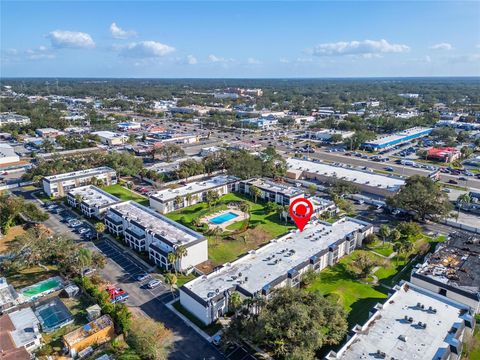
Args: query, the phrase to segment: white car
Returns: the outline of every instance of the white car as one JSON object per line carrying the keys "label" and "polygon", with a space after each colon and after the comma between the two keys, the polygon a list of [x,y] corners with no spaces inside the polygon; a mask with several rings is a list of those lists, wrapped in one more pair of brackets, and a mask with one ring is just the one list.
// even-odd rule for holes
{"label": "white car", "polygon": [[157,279],[155,279],[150,281],[146,284],[147,288],[152,289],[160,285],[161,283],[161,281]]}

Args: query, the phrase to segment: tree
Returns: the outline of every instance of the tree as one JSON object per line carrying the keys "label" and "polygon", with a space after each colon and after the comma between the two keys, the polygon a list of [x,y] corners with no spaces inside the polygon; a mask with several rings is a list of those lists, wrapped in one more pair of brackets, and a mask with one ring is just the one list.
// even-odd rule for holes
{"label": "tree", "polygon": [[457,199],[456,206],[457,204],[457,215],[456,217],[458,223],[458,221],[460,211],[463,207],[465,204],[469,204],[471,202],[471,198],[468,193],[463,193],[465,194],[461,194]]}
{"label": "tree", "polygon": [[101,222],[97,222],[95,225],[95,228],[97,236],[97,240],[99,240],[99,235],[104,233],[106,229],[106,228],[105,224]]}
{"label": "tree", "polygon": [[338,133],[335,133],[331,135],[330,140],[331,143],[338,143],[342,141],[343,139],[343,138],[342,134]]}
{"label": "tree", "polygon": [[314,359],[316,351],[323,346],[338,344],[344,337],[348,329],[345,312],[341,306],[330,301],[317,292],[308,292],[302,289],[286,287],[276,290],[271,294],[269,301],[265,303],[262,298],[247,298],[242,309],[232,321],[230,326],[225,335],[226,339],[233,339],[244,338],[256,344],[270,352],[275,359],[291,359],[296,358],[304,360]]}
{"label": "tree", "polygon": [[401,233],[396,229],[394,229],[390,231],[389,238],[390,242],[394,243],[398,241],[401,237]]}
{"label": "tree", "polygon": [[308,187],[308,193],[312,196],[314,196],[316,194],[317,188],[315,184],[309,184]]}
{"label": "tree", "polygon": [[169,252],[167,255],[167,262],[170,264],[172,264],[174,269],[175,273],[177,273],[177,267],[176,265],[177,257],[176,257],[174,252]]}
{"label": "tree", "polygon": [[249,192],[250,190],[250,194],[254,199],[255,203],[257,203],[257,199],[260,195],[261,197],[261,191],[258,187],[254,186],[250,186]]}
{"label": "tree", "polygon": [[167,143],[166,144],[162,144],[162,146],[158,149],[157,153],[158,153],[168,162],[170,162],[173,157],[178,157],[186,155],[184,151],[179,145],[175,144]]}
{"label": "tree", "polygon": [[379,264],[379,261],[372,256],[368,252],[359,251],[353,260],[349,265],[349,266],[353,273],[357,275],[358,278],[363,279],[369,275],[373,268]]}
{"label": "tree", "polygon": [[174,294],[174,288],[176,285],[178,280],[176,275],[171,273],[166,273],[164,276],[165,283],[170,286],[170,289],[173,297]]}
{"label": "tree", "polygon": [[191,193],[187,193],[189,194],[186,194],[185,199],[187,203],[187,206],[190,206],[193,198],[193,195]]}
{"label": "tree", "polygon": [[217,192],[213,190],[208,190],[206,194],[206,200],[209,206],[210,207],[214,206],[218,201],[220,197],[218,193],[219,192]]}
{"label": "tree", "polygon": [[236,313],[240,308],[242,306],[243,300],[240,294],[236,291],[235,291],[230,295],[229,300],[229,310],[234,312]]}
{"label": "tree", "polygon": [[83,278],[83,276],[86,268],[91,267],[93,261],[92,258],[92,253],[90,249],[86,248],[81,248],[79,251],[78,255],[81,266],[81,270],[80,273]]}
{"label": "tree", "polygon": [[452,208],[448,198],[447,194],[442,191],[440,185],[428,177],[417,175],[409,177],[405,182],[405,185],[402,185],[399,192],[392,197],[387,199],[387,204],[392,207],[402,209],[406,211],[412,212],[423,221],[430,218],[444,217],[448,215]]}
{"label": "tree", "polygon": [[382,224],[379,228],[379,235],[381,236],[383,243],[384,245],[387,238],[388,238],[391,232],[391,230],[388,225],[384,224]]}
{"label": "tree", "polygon": [[6,234],[9,229],[14,223],[15,218],[18,216],[24,207],[25,203],[24,199],[16,196],[11,196],[5,193],[0,193],[0,221],[1,233]]}
{"label": "tree", "polygon": [[242,211],[244,215],[244,218],[247,218],[247,215],[249,218],[250,210],[250,204],[248,202],[244,201],[242,201],[241,203],[240,201],[239,207],[240,211]]}
{"label": "tree", "polygon": [[127,342],[142,359],[151,360],[166,360],[173,343],[173,333],[161,323],[154,320],[149,317],[140,316],[135,318],[126,337]]}
{"label": "tree", "polygon": [[422,230],[419,224],[414,222],[402,222],[398,224],[396,228],[400,233],[403,237],[414,237],[420,234],[421,234]]}
{"label": "tree", "polygon": [[76,193],[74,197],[75,199],[75,204],[78,209],[81,205],[82,200],[83,202],[83,196],[81,194],[77,193],[77,195]]}
{"label": "tree", "polygon": [[188,250],[186,246],[184,245],[179,245],[174,249],[174,253],[176,261],[176,264],[181,264],[181,260],[186,256],[188,255]]}
{"label": "tree", "polygon": [[182,207],[181,206],[183,202],[183,198],[179,195],[178,195],[174,198],[174,202],[176,206],[176,208]]}

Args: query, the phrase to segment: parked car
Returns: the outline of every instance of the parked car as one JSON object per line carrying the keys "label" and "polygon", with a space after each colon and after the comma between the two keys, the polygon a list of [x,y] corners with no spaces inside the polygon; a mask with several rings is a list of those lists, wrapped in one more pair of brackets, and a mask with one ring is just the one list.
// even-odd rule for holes
{"label": "parked car", "polygon": [[160,285],[161,283],[161,281],[157,279],[154,279],[150,281],[146,284],[147,288],[152,289]]}
{"label": "parked car", "polygon": [[134,275],[134,279],[137,281],[141,281],[145,280],[151,276],[147,273],[139,273]]}

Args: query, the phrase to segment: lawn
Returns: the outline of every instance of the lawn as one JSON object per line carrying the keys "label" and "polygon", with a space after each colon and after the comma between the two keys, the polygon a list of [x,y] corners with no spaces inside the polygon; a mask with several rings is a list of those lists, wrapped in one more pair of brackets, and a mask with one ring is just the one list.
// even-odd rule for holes
{"label": "lawn", "polygon": [[367,320],[369,311],[376,303],[381,302],[387,297],[387,289],[362,282],[351,274],[347,267],[349,262],[353,260],[353,254],[342,258],[339,263],[322,271],[314,282],[309,286],[308,290],[312,291],[316,290],[325,295],[334,295],[338,296],[338,302],[343,305],[344,309],[348,314],[348,321],[351,326],[358,324],[362,324]]}
{"label": "lawn", "polygon": [[390,256],[393,252],[393,247],[391,243],[386,241],[384,245],[382,241],[377,241],[372,244],[370,244],[366,247],[371,250],[377,253],[386,257]]}
{"label": "lawn", "polygon": [[33,284],[51,277],[59,275],[56,266],[49,266],[44,269],[43,267],[35,266],[25,269],[21,270],[17,272],[11,272],[6,275],[8,283],[12,285],[17,289],[32,285]]}
{"label": "lawn", "polygon": [[[218,236],[207,236],[208,239],[210,267],[233,261],[241,255],[266,243],[272,239],[276,238],[288,232],[293,226],[284,224],[274,212],[268,214],[265,209],[265,203],[260,201],[254,203],[251,198],[237,194],[231,193],[221,197],[218,205],[214,207],[208,207],[208,203],[199,203],[165,215],[173,220],[181,223],[197,231],[205,232],[204,229],[198,228],[194,225],[195,219],[200,219],[210,213],[227,209],[227,203],[232,202],[247,201],[250,205],[250,213],[249,226],[248,230],[240,234],[233,234],[226,232]],[[241,220],[228,226],[227,230],[241,230],[246,220]],[[203,271],[209,271],[206,269],[200,269]]]}
{"label": "lawn", "polygon": [[110,194],[115,196],[119,198],[123,201],[125,201],[132,200],[137,202],[142,205],[147,206],[149,205],[149,199],[141,195],[131,191],[125,187],[124,187],[119,184],[114,184],[116,185],[112,185],[104,187],[102,189]]}

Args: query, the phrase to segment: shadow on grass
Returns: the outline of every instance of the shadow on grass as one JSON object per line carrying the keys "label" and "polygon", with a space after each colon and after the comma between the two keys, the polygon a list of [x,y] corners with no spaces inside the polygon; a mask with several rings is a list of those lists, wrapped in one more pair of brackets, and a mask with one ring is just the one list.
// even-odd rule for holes
{"label": "shadow on grass", "polygon": [[[384,298],[371,297],[365,298],[360,299],[351,305],[351,310],[347,318],[348,323],[350,328],[357,324],[363,325],[369,317],[369,311],[378,303],[383,303],[386,299]],[[378,291],[383,293],[388,294],[387,290],[382,287],[375,287],[374,289]]]}

